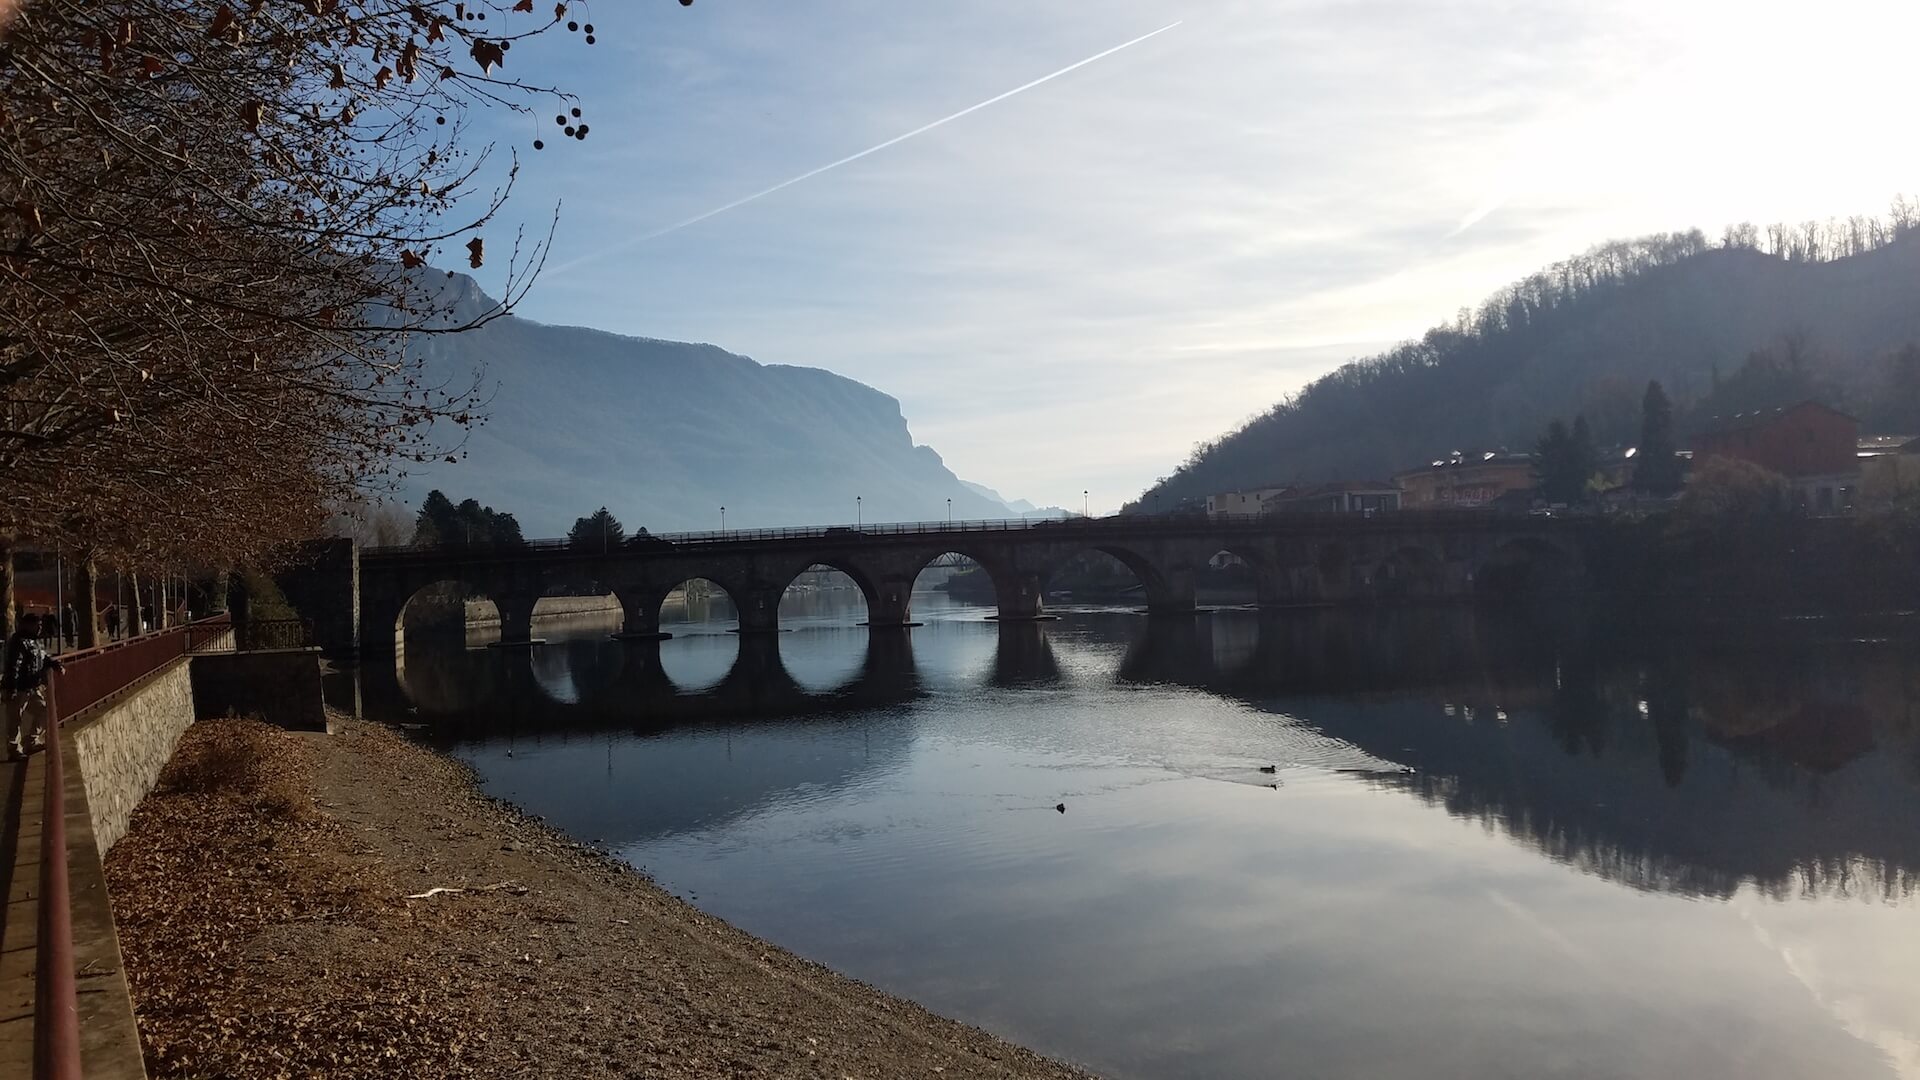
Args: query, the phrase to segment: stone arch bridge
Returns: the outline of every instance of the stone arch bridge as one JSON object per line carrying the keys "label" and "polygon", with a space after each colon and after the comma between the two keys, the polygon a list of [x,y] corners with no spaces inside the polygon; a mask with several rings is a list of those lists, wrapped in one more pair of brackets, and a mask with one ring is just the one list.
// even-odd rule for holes
{"label": "stone arch bridge", "polygon": [[1374,515],[1297,515],[1248,518],[1137,516],[1085,519],[825,527],[641,537],[605,550],[580,550],[562,541],[532,541],[520,545],[369,549],[345,557],[356,570],[354,617],[321,619],[322,625],[353,625],[351,645],[334,632],[323,645],[381,655],[391,652],[403,607],[427,587],[451,582],[492,600],[500,612],[502,642],[529,641],[535,604],[546,595],[616,595],[622,605],[626,635],[658,634],[661,604],[676,586],[699,577],[713,582],[730,594],[743,633],[776,631],[781,597],[794,578],[818,564],[842,571],[861,589],[872,628],[911,626],[913,584],[922,569],[953,553],[975,561],[993,581],[1000,620],[1042,619],[1049,580],[1070,559],[1089,550],[1104,552],[1128,567],[1139,579],[1150,614],[1192,614],[1197,581],[1222,554],[1245,564],[1261,606],[1412,597],[1463,597],[1494,590],[1552,592],[1582,589],[1586,580],[1585,523],[1574,520],[1453,512],[1399,512]]}

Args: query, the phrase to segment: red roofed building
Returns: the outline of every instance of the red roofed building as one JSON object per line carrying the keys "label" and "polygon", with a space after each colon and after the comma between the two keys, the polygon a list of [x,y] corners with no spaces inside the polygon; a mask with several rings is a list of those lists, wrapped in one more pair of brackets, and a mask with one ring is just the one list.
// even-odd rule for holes
{"label": "red roofed building", "polygon": [[1695,437],[1694,464],[1717,457],[1746,461],[1787,477],[1806,506],[1816,512],[1833,512],[1849,507],[1859,480],[1858,448],[1859,424],[1854,417],[1817,402],[1808,401],[1789,407],[1735,415]]}

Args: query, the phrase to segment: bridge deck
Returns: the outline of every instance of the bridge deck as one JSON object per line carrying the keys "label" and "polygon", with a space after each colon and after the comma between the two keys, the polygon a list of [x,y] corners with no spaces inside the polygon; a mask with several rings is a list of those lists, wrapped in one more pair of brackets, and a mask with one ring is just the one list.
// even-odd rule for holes
{"label": "bridge deck", "polygon": [[445,544],[424,548],[409,545],[362,548],[361,561],[403,561],[473,554],[488,557],[571,554],[586,556],[694,549],[743,548],[781,544],[803,546],[808,542],[859,543],[898,541],[919,543],[949,535],[957,539],[981,539],[983,534],[1032,539],[1084,540],[1102,536],[1177,537],[1230,533],[1250,535],[1324,535],[1330,533],[1383,533],[1425,531],[1464,532],[1520,532],[1577,531],[1587,523],[1578,518],[1548,518],[1477,510],[1401,511],[1350,514],[1316,513],[1269,515],[1139,515],[1096,518],[1048,518],[847,524],[651,534],[633,537],[608,547],[578,546],[567,538],[528,539],[512,544]]}

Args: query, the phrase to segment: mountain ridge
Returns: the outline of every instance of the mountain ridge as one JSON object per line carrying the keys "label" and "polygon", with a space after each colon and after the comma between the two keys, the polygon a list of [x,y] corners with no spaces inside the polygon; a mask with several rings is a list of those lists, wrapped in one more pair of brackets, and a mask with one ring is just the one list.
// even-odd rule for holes
{"label": "mountain ridge", "polygon": [[1718,411],[1782,404],[1792,396],[1815,396],[1857,411],[1869,428],[1905,425],[1920,431],[1920,221],[1887,224],[1881,242],[1831,255],[1810,240],[1786,250],[1764,251],[1749,239],[1712,244],[1698,230],[1603,244],[1509,286],[1457,320],[1384,352],[1344,364],[1238,428],[1199,446],[1183,464],[1131,504],[1138,507],[1158,495],[1169,505],[1228,489],[1389,476],[1455,450],[1531,447],[1549,419],[1587,415],[1600,442],[1631,443],[1637,439],[1640,398],[1649,379],[1661,380],[1678,406],[1683,432]]}
{"label": "mountain ridge", "polygon": [[[455,382],[481,371],[486,389],[482,421],[468,430],[457,463],[435,462],[415,467],[400,481],[400,495],[414,504],[435,487],[458,499],[470,497],[516,515],[527,535],[562,535],[575,519],[605,505],[629,527],[661,532],[718,528],[723,505],[727,528],[758,528],[840,522],[944,519],[950,497],[955,517],[1003,517],[1008,505],[969,488],[931,447],[915,444],[898,400],[883,391],[823,369],[759,361],[716,345],[618,334],[589,327],[544,324],[507,313],[464,333],[420,336],[408,344],[430,377]],[[450,319],[468,322],[499,307],[471,277],[455,273],[441,287],[453,291]]]}

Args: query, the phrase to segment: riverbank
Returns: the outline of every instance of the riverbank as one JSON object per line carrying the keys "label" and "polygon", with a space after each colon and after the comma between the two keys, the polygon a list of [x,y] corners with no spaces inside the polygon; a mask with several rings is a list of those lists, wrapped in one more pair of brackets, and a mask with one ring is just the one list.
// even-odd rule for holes
{"label": "riverbank", "polygon": [[188,730],[167,773],[107,862],[107,874],[152,1076],[511,1077],[1083,1077],[1087,1075],[796,957],[671,897],[639,874],[478,793],[466,769],[375,724],[337,717],[335,736],[295,735],[245,721],[206,721]]}

